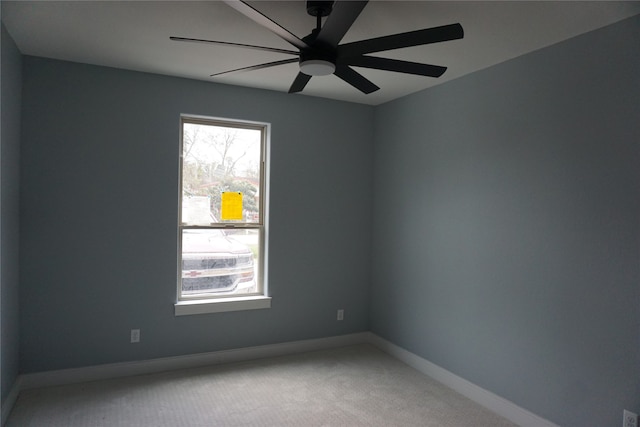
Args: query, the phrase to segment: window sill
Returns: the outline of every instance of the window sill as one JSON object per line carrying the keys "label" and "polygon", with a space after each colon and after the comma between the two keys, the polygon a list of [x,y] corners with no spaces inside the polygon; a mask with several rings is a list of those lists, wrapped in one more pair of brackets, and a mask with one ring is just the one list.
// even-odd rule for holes
{"label": "window sill", "polygon": [[175,316],[190,315],[213,313],[260,309],[271,308],[271,297],[261,296],[251,296],[249,297],[225,298],[226,299],[181,301],[175,304]]}

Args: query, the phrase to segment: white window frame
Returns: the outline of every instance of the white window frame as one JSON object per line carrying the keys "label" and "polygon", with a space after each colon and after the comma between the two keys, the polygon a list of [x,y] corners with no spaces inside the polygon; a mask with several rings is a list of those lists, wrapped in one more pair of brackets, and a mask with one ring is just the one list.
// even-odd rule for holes
{"label": "white window frame", "polygon": [[[177,251],[177,281],[175,311],[175,316],[270,308],[271,300],[267,292],[267,247],[268,187],[268,159],[270,136],[270,124],[260,122],[191,115],[180,115],[179,167],[178,234]],[[205,226],[182,225],[183,165],[183,132],[185,123],[189,123],[243,129],[252,129],[261,131],[259,221],[255,222],[231,223],[217,223]],[[209,229],[226,230],[231,229],[258,229],[259,238],[258,277],[256,278],[257,292],[249,294],[229,294],[212,297],[182,297],[182,235],[184,229]]]}

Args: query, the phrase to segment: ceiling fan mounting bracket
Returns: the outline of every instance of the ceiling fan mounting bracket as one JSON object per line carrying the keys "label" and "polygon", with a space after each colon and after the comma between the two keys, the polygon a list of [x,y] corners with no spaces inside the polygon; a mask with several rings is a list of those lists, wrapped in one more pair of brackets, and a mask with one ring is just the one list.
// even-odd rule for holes
{"label": "ceiling fan mounting bracket", "polygon": [[329,15],[332,11],[334,1],[320,1],[308,0],[307,3],[307,13],[312,16],[319,17],[325,17]]}

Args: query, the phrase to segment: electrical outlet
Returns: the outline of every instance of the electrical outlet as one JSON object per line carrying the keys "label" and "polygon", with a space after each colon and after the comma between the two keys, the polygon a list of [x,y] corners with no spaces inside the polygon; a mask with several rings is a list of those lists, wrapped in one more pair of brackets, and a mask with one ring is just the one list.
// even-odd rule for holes
{"label": "electrical outlet", "polygon": [[638,427],[638,416],[637,414],[627,410],[623,410],[623,427]]}
{"label": "electrical outlet", "polygon": [[133,329],[131,330],[130,339],[131,339],[130,342],[133,343],[138,343],[140,340],[140,329]]}
{"label": "electrical outlet", "polygon": [[337,310],[337,320],[340,321],[344,320],[344,309],[341,309]]}

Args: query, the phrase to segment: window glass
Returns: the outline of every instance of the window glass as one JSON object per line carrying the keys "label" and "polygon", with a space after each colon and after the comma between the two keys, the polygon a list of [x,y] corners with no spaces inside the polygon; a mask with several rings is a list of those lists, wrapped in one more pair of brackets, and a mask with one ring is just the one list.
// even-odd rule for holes
{"label": "window glass", "polygon": [[179,228],[180,234],[178,299],[216,298],[243,295],[263,295],[262,275],[264,252],[264,167],[266,136],[266,125],[213,119],[182,117],[182,126],[180,176],[180,209]]}

